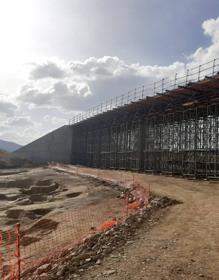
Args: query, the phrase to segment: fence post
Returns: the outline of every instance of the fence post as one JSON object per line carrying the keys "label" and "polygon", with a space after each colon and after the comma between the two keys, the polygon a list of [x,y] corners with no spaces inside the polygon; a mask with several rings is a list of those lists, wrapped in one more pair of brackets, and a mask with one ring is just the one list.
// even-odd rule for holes
{"label": "fence post", "polygon": [[0,231],[0,275],[2,278],[1,272],[1,270],[3,275],[3,259],[2,252],[3,238],[1,230]]}
{"label": "fence post", "polygon": [[16,234],[16,249],[17,265],[17,280],[20,280],[21,278],[21,260],[20,256],[21,258],[20,249],[20,224],[16,224],[15,228]]}

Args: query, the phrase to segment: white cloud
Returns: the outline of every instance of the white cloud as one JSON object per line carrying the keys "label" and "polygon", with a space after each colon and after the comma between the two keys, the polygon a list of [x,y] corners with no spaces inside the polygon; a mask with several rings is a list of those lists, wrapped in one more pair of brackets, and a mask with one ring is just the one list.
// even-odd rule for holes
{"label": "white cloud", "polygon": [[81,79],[90,81],[103,79],[103,80],[107,79],[111,79],[114,77],[119,77],[132,74],[132,71],[134,75],[136,71],[132,65],[128,65],[117,57],[105,56],[100,58],[92,57],[91,57],[84,61],[78,61],[70,62],[70,67],[72,71],[73,75]]}
{"label": "white cloud", "polygon": [[182,63],[176,62],[174,64],[167,66],[148,66],[137,64],[128,64],[116,57],[105,56],[101,58],[95,58],[93,57],[83,61],[66,62],[65,67],[67,75],[61,80],[49,80],[45,88],[39,81],[25,84],[20,89],[18,100],[25,103],[31,104],[35,106],[50,107],[55,107],[65,111],[84,110],[105,100],[114,97],[119,94],[127,91],[132,87],[136,85],[142,85],[155,79],[159,79],[164,76],[168,76],[172,75],[177,71],[182,72],[186,66]]}
{"label": "white cloud", "polygon": [[[7,101],[0,101],[0,117],[2,113],[9,118],[13,116],[16,110],[16,118],[8,120],[2,124],[0,118],[1,127],[0,138],[4,130],[4,135],[14,135],[15,139],[24,139],[25,142],[33,139],[63,124],[68,122],[68,118],[72,117],[76,112],[85,110],[106,100],[121,94],[125,93],[136,86],[146,84],[164,77],[174,77],[176,72],[180,75],[184,72],[187,67],[192,67],[209,61],[219,56],[219,18],[204,21],[202,25],[203,33],[211,38],[211,43],[207,48],[200,47],[188,56],[187,63],[177,61],[167,66],[152,65],[143,65],[139,63],[130,64],[115,56],[91,57],[82,61],[62,61],[58,59],[48,59],[43,62],[30,64],[29,79],[20,88],[15,103]],[[20,134],[12,131],[12,126],[16,124],[23,127]]]}
{"label": "white cloud", "polygon": [[204,31],[205,36],[206,35],[209,35],[210,36],[213,43],[217,43],[219,40],[219,18],[215,19],[209,19],[203,22],[202,27]]}
{"label": "white cloud", "polygon": [[12,118],[8,121],[8,125],[10,126],[22,128],[23,127],[29,127],[33,125],[34,123],[31,121],[29,116],[25,116],[27,117],[16,117]]}
{"label": "white cloud", "polygon": [[36,80],[48,78],[60,79],[64,78],[67,74],[61,65],[57,65],[56,62],[48,61],[44,62],[39,64],[35,63],[30,64],[32,65],[32,68],[29,74],[30,79]]}
{"label": "white cloud", "polygon": [[211,41],[211,45],[206,48],[200,47],[192,54],[189,57],[191,66],[193,65],[202,64],[219,57],[219,17],[216,19],[209,19],[203,22],[202,26],[204,34],[208,36],[210,36]]}
{"label": "white cloud", "polygon": [[48,124],[50,125],[52,124],[53,126],[58,127],[62,126],[66,124],[66,119],[62,118],[54,117],[55,116],[51,117],[50,115],[46,115],[43,117],[43,121]]}
{"label": "white cloud", "polygon": [[81,107],[86,108],[85,103],[86,99],[91,93],[88,85],[84,82],[79,83],[68,81],[57,81],[59,82],[52,83],[50,87],[42,91],[32,85],[23,85],[20,89],[20,93],[17,99],[21,103],[31,104],[35,106],[47,107],[51,107],[58,108],[69,111],[76,110]]}
{"label": "white cloud", "polygon": [[30,84],[27,84],[20,87],[20,93],[17,99],[22,102],[32,104],[34,104],[38,106],[48,106],[51,102],[52,95],[48,92],[41,92],[40,89],[37,88]]}
{"label": "white cloud", "polygon": [[13,116],[14,115],[17,108],[17,106],[11,102],[4,101],[0,101],[0,115],[4,115],[8,117],[11,116]]}
{"label": "white cloud", "polygon": [[37,129],[37,123],[33,122],[30,118],[29,116],[23,114],[21,108],[17,108],[16,115],[8,115],[8,116],[4,118],[0,118],[0,128],[1,126],[0,133],[0,138],[17,142],[22,144],[27,142],[33,139],[33,137],[38,136]]}

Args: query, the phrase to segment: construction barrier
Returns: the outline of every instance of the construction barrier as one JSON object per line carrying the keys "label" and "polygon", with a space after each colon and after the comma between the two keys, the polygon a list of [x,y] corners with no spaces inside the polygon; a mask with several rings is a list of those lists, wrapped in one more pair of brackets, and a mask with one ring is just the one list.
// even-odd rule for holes
{"label": "construction barrier", "polygon": [[0,230],[0,279],[4,280],[8,279],[9,280],[20,280],[21,270],[20,248],[20,226],[21,225],[17,224],[15,226],[10,229],[2,230]]}
{"label": "construction barrier", "polygon": [[38,267],[64,255],[70,250],[72,250],[76,245],[81,243],[90,236],[98,232],[105,231],[120,223],[123,223],[129,215],[147,207],[150,191],[149,187],[146,189],[139,184],[134,182],[125,189],[121,198],[110,198],[104,199],[101,203],[88,205],[66,210],[64,212],[50,215],[49,214],[30,225],[17,225],[12,229],[0,234],[0,247],[1,251],[0,256],[1,279],[7,279],[11,280],[24,279],[26,274]]}
{"label": "construction barrier", "polygon": [[[103,229],[105,221],[112,221],[115,216],[117,220],[122,221],[125,219],[125,213],[123,210],[123,205],[122,201],[117,201],[114,203],[112,199],[102,204],[86,206],[85,208],[69,210],[59,214],[53,215],[49,215],[45,218],[37,221],[29,228],[25,230],[22,230],[21,246],[22,266],[22,271],[37,266],[42,263],[46,263],[48,259],[56,258],[70,248],[72,248],[76,245],[95,232]],[[112,208],[115,207],[116,211]]]}

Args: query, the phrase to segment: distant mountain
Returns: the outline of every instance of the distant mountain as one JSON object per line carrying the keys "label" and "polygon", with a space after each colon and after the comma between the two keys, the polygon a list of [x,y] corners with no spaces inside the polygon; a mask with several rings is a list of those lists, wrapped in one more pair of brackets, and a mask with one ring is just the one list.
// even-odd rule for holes
{"label": "distant mountain", "polygon": [[0,150],[3,150],[8,152],[12,152],[16,150],[21,147],[22,147],[22,146],[16,143],[3,140],[0,139]]}

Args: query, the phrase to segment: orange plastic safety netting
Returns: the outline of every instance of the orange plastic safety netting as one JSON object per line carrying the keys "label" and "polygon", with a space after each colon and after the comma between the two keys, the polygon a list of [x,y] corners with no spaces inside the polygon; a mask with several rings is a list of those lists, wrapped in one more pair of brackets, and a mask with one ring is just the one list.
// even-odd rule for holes
{"label": "orange plastic safety netting", "polygon": [[9,280],[19,280],[20,278],[20,226],[21,225],[17,224],[11,228],[6,229],[4,230],[0,230],[0,279],[4,280],[8,279]]}
{"label": "orange plastic safety netting", "polygon": [[150,187],[143,187],[139,184],[135,182],[127,184],[123,183],[123,190],[120,197],[116,197],[108,198],[97,204],[92,204],[85,207],[82,206],[78,209],[68,209],[61,213],[48,215],[27,226],[21,224],[21,228],[17,225],[10,230],[0,233],[0,271],[1,279],[9,279],[13,280],[20,279],[20,274],[25,276],[25,272],[29,271],[34,268],[44,263],[48,263],[48,260],[55,259],[62,255],[67,251],[73,249],[76,245],[81,243],[90,236],[95,233],[105,231],[119,224],[124,222],[129,215],[147,207],[150,193]]}

